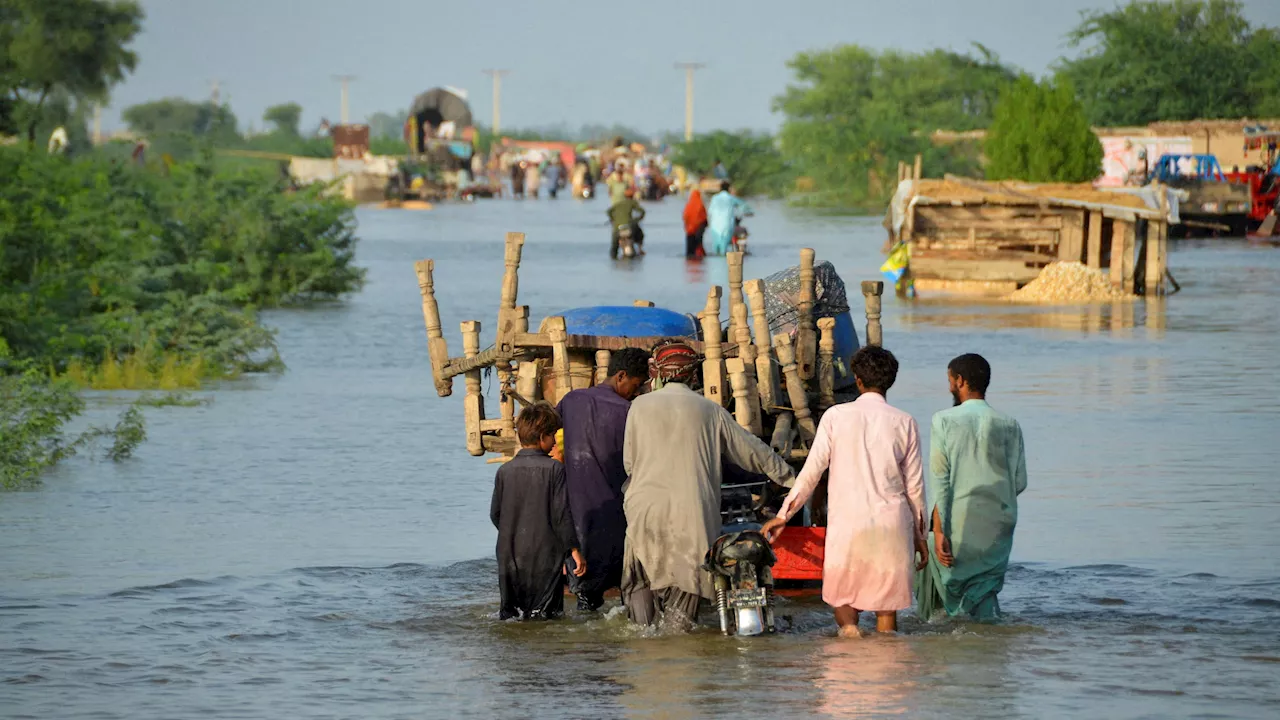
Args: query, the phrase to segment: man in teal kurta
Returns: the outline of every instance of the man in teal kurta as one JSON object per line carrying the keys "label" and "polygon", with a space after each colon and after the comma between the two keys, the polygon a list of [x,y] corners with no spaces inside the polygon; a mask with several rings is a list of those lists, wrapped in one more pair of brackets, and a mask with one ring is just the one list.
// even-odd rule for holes
{"label": "man in teal kurta", "polygon": [[1028,484],[1022,430],[1015,419],[992,408],[984,399],[991,373],[987,360],[973,353],[952,359],[947,372],[956,406],[933,415],[928,485],[932,531],[931,556],[919,582],[919,616],[928,619],[940,608],[950,616],[965,614],[979,620],[995,619],[999,613],[997,594],[1002,589],[1017,520],[1017,497]]}

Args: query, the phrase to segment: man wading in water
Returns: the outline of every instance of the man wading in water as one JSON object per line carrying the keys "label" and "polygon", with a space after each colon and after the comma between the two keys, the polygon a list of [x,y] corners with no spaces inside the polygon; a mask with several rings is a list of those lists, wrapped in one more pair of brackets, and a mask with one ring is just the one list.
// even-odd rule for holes
{"label": "man wading in water", "polygon": [[919,615],[927,620],[940,608],[950,616],[965,614],[982,621],[999,616],[998,592],[1002,589],[1017,519],[1017,497],[1028,485],[1022,430],[1015,419],[991,408],[984,399],[992,375],[988,362],[978,354],[966,354],[953,359],[948,367],[948,379],[955,406],[933,416],[928,489],[932,504],[930,514],[933,536],[931,558],[920,579]]}
{"label": "man wading in water", "polygon": [[629,348],[614,352],[610,358],[607,381],[588,388],[571,391],[562,399],[557,409],[563,421],[567,491],[581,550],[589,570],[583,577],[569,577],[570,590],[578,597],[578,609],[592,611],[602,606],[604,591],[620,586],[626,526],[622,489],[627,477],[623,464],[623,448],[627,416],[632,401],[649,378],[649,353],[639,349]]}
{"label": "man wading in water", "polygon": [[635,399],[627,416],[623,460],[629,479],[625,489],[626,543],[621,587],[631,622],[653,626],[661,615],[665,624],[687,629],[696,621],[699,599],[713,597],[712,579],[702,567],[709,547],[722,530],[720,513],[722,462],[730,462],[750,472],[764,474],[779,485],[790,486],[794,478],[791,468],[765,444],[737,423],[724,408],[696,393],[701,358],[687,343],[671,340],[654,348],[651,375],[659,389]]}
{"label": "man wading in water", "polygon": [[[928,553],[924,536],[924,492],[917,423],[909,414],[887,404],[886,393],[895,383],[899,365],[892,353],[879,347],[862,347],[852,358],[851,367],[860,396],[853,402],[835,406],[824,412],[804,467],[777,516],[764,524],[763,531],[772,542],[786,522],[802,508],[829,467],[828,518],[823,571],[822,599],[833,608],[841,636],[859,637],[859,612],[875,611],[878,631],[891,632],[897,629],[897,611],[911,607],[913,573],[923,568]],[[922,560],[917,564],[914,556],[918,551]]]}

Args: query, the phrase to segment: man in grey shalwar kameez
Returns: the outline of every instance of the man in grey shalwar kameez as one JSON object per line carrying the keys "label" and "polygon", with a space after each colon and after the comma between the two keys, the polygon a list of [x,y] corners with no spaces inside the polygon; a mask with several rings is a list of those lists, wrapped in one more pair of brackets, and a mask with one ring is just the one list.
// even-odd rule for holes
{"label": "man in grey shalwar kameez", "polygon": [[711,576],[701,568],[710,545],[720,533],[721,480],[722,462],[729,462],[748,471],[769,476],[772,481],[788,487],[794,482],[793,471],[771,448],[742,427],[722,407],[694,392],[700,358],[687,344],[675,342],[654,348],[652,376],[663,383],[662,388],[634,400],[626,424],[623,459],[629,479],[624,489],[624,509],[627,525],[621,588],[631,621],[652,626],[661,614],[665,621],[687,627],[696,620],[699,598],[713,598]]}

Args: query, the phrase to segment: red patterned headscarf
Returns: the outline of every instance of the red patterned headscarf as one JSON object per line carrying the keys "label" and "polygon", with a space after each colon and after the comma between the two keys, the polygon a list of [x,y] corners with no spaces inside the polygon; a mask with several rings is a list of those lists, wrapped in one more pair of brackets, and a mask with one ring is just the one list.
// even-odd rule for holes
{"label": "red patterned headscarf", "polygon": [[651,362],[651,375],[656,378],[665,382],[678,382],[691,385],[697,378],[697,371],[702,358],[688,343],[678,340],[670,340],[659,344],[653,350]]}

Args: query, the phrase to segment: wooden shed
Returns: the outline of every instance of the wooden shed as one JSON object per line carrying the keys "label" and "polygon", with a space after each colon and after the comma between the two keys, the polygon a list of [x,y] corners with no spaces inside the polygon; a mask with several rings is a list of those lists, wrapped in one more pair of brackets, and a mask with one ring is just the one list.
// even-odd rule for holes
{"label": "wooden shed", "polygon": [[948,176],[943,179],[904,180],[885,219],[892,245],[904,241],[910,250],[909,273],[919,291],[1005,295],[1032,281],[1049,263],[1076,261],[1109,273],[1112,283],[1131,293],[1159,294],[1163,292],[1167,249],[1168,206],[1162,188],[1154,189],[1161,207],[1152,207],[1139,195],[1098,190],[1089,185],[986,182]]}

